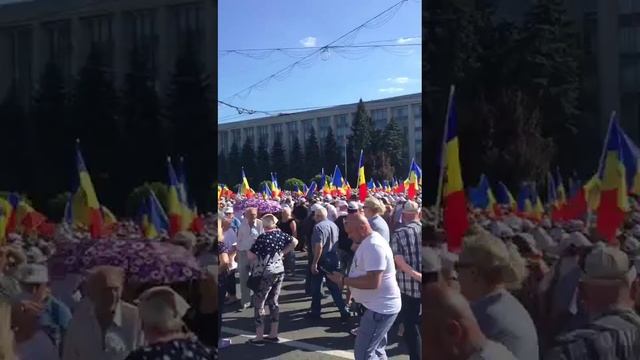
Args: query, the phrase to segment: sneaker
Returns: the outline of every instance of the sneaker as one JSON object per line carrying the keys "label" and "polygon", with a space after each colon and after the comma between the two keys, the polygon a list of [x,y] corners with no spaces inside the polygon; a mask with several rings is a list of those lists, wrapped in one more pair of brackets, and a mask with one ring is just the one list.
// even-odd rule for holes
{"label": "sneaker", "polygon": [[280,341],[279,337],[264,337],[263,340],[267,342],[274,343],[279,343]]}
{"label": "sneaker", "polygon": [[358,328],[353,328],[355,329],[350,330],[350,334],[354,336],[358,336],[357,335]]}
{"label": "sneaker", "polygon": [[232,342],[231,339],[227,338],[221,338],[218,345],[218,349],[222,349],[227,347],[231,345]]}
{"label": "sneaker", "polygon": [[250,339],[246,342],[249,344],[251,344],[255,346],[264,346],[265,344],[264,337],[262,340],[258,340],[254,338],[252,339]]}

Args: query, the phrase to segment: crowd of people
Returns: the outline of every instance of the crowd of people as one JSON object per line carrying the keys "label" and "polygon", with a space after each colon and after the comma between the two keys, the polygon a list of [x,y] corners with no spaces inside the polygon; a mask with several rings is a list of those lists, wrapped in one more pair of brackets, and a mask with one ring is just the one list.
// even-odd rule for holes
{"label": "crowd of people", "polygon": [[[323,284],[329,290],[334,305],[338,310],[347,336],[355,336],[353,352],[355,359],[385,359],[388,335],[394,327],[403,337],[410,360],[422,360],[420,303],[422,280],[422,259],[420,255],[422,243],[422,214],[419,196],[417,202],[398,194],[372,193],[361,203],[357,195],[349,198],[345,196],[317,195],[310,199],[285,191],[273,207],[243,206],[244,200],[241,196],[220,200],[221,241],[219,241],[220,266],[218,279],[220,283],[219,303],[221,307],[239,303],[241,309],[253,308],[256,335],[247,342],[258,347],[279,342],[278,324],[289,319],[281,318],[278,298],[286,277],[305,276],[305,294],[309,298],[309,310],[305,317],[312,325],[322,318]],[[296,252],[299,258],[306,256],[305,270],[296,272]],[[230,339],[220,339],[220,349],[230,345]],[[266,322],[270,325],[268,334],[265,327]]]}
{"label": "crowd of people", "polygon": [[640,359],[640,318],[638,312],[640,301],[640,279],[636,270],[640,263],[640,206],[633,200],[633,208],[614,241],[607,241],[596,231],[594,215],[586,222],[582,220],[553,221],[545,216],[537,222],[502,206],[502,216],[497,217],[484,210],[469,210],[470,227],[463,240],[462,248],[455,254],[448,251],[445,232],[438,227],[437,212],[427,212],[423,236],[423,290],[422,307],[424,314],[423,359],[480,359],[561,360]]}
{"label": "crowd of people", "polygon": [[[90,239],[87,231],[60,224],[54,236],[48,237],[37,233],[9,234],[7,242],[0,247],[0,360],[84,360],[199,359],[204,360],[217,359],[217,288],[215,279],[217,259],[214,249],[216,218],[212,214],[207,217],[205,230],[199,235],[185,230],[171,236],[162,233],[154,240],[142,239],[140,228],[134,222],[126,221],[117,224],[116,229],[110,236],[99,239]],[[182,267],[174,255],[169,267],[163,265],[167,273],[151,268],[172,256],[162,253],[136,254],[134,249],[145,249],[145,245],[182,256]],[[174,270],[182,274],[173,278],[167,277]],[[141,276],[142,268],[152,272],[146,277]]]}

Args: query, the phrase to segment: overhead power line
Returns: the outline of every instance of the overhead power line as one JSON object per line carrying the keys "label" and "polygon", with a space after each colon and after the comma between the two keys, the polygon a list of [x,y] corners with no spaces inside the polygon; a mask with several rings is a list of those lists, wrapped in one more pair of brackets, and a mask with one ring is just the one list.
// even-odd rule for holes
{"label": "overhead power line", "polygon": [[[384,49],[389,50],[394,48],[399,49],[410,47],[418,47],[423,44],[418,43],[414,44],[390,44],[368,45],[350,45],[340,46],[318,47],[305,47],[283,48],[261,49],[236,49],[219,51],[223,58],[229,55],[238,55],[257,60],[263,60],[269,58],[272,54],[280,53],[293,58],[302,58],[310,51],[322,49],[323,55],[334,53],[348,59],[350,58],[344,55],[354,54],[353,49],[364,50]],[[402,55],[404,54],[398,53],[396,55]]]}
{"label": "overhead power line", "polygon": [[[351,36],[355,37],[360,30],[366,27],[373,27],[380,26],[388,21],[395,15],[394,11],[397,11],[407,0],[401,0],[362,24],[349,31],[328,44],[315,50],[311,53],[287,66],[278,71],[255,83],[233,94],[226,99],[229,100],[238,97],[245,98],[250,95],[255,88],[266,86],[270,80],[280,77],[281,79],[289,74],[295,67],[300,65],[307,66],[311,64],[303,65],[303,61],[308,60],[317,55],[327,51],[327,48],[334,45],[340,41],[344,40]],[[383,16],[391,14],[391,16],[385,19]],[[376,24],[376,20],[381,20],[379,24]]]}

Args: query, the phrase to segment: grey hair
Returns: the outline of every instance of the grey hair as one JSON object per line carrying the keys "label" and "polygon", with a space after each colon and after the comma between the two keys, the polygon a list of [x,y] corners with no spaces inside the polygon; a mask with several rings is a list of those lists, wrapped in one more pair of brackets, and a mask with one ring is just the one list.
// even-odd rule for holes
{"label": "grey hair", "polygon": [[159,330],[165,332],[172,332],[181,330],[184,324],[180,318],[179,318],[177,313],[165,300],[158,297],[153,298],[141,301],[138,307],[141,320],[145,327],[154,327]]}

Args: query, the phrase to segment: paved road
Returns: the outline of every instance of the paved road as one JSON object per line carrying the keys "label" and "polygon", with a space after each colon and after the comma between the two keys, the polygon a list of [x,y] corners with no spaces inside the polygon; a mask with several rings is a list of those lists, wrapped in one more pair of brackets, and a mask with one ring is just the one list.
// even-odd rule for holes
{"label": "paved road", "polygon": [[[322,320],[313,322],[304,318],[304,314],[309,311],[311,298],[304,295],[304,273],[307,261],[305,253],[298,253],[296,264],[296,278],[285,279],[280,297],[280,338],[282,342],[278,344],[268,344],[258,347],[245,342],[256,335],[253,320],[253,308],[240,311],[238,304],[223,309],[223,336],[232,339],[232,345],[219,351],[222,360],[231,359],[282,359],[311,360],[320,359],[324,360],[353,359],[353,345],[355,337],[349,334],[349,330],[357,324],[344,325],[340,323],[338,310],[334,307],[330,295],[323,300]],[[389,359],[400,360],[409,360],[403,342],[397,335],[397,330],[394,326],[390,333],[387,351]]]}

